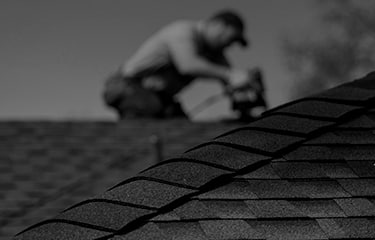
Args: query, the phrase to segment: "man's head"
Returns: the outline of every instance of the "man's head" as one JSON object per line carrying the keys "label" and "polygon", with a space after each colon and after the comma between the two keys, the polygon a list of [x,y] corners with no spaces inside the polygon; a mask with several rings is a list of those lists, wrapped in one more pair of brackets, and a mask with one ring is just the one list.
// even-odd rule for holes
{"label": "man's head", "polygon": [[235,43],[239,43],[245,47],[249,44],[248,43],[244,36],[244,32],[245,28],[244,23],[242,19],[238,14],[233,11],[226,10],[218,13],[214,15],[206,21],[204,32],[204,36],[206,41],[209,46],[215,49],[223,50],[225,48],[230,46]]}

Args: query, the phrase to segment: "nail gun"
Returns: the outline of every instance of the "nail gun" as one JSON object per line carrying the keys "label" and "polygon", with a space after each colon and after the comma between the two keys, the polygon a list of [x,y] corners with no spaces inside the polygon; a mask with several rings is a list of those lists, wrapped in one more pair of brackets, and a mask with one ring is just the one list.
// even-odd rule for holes
{"label": "nail gun", "polygon": [[264,97],[265,89],[263,81],[263,76],[261,71],[259,68],[249,69],[249,81],[242,86],[232,89],[229,92],[227,91],[209,97],[199,104],[193,108],[190,112],[190,116],[195,115],[199,113],[211,105],[224,98],[229,97],[231,104],[231,109],[235,112],[237,116],[236,120],[243,121],[250,121],[255,119],[267,108],[267,104]]}

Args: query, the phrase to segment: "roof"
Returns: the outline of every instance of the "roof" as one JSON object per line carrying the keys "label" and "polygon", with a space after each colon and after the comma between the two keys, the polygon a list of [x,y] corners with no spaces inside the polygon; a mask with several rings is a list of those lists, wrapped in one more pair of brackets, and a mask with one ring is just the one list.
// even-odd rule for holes
{"label": "roof", "polygon": [[65,210],[54,218],[34,225],[23,231],[15,239],[114,239],[118,240],[175,239],[307,239],[375,239],[375,106],[375,73],[371,73],[362,79],[348,83],[313,96],[292,102],[266,112],[262,118],[248,125],[227,132],[209,141],[192,148],[179,155],[144,170],[132,178],[124,180],[96,197],[88,199]]}
{"label": "roof", "polygon": [[22,120],[14,121],[0,121],[0,239],[8,239],[33,224],[55,216],[59,212],[70,206],[93,196],[105,190],[124,179],[132,176],[141,170],[153,164],[157,163],[155,147],[150,136],[158,135],[161,139],[166,159],[167,158],[199,143],[204,139],[209,140],[211,136],[221,133],[223,128],[228,130],[239,124],[212,122],[204,122],[194,123],[180,119],[158,121],[146,119],[128,120],[120,122],[100,121],[35,121]]}

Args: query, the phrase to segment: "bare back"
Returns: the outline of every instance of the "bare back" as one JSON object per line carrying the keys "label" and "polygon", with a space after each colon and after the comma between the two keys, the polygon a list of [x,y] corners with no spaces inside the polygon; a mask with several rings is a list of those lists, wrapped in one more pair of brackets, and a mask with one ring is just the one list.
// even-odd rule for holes
{"label": "bare back", "polygon": [[212,61],[221,61],[222,65],[226,63],[226,61],[222,55],[214,57],[202,48],[202,44],[197,29],[197,22],[185,20],[181,20],[168,25],[150,37],[126,63],[124,70],[125,74],[129,76],[135,76],[144,79],[143,85],[147,88],[158,91],[162,91],[171,96],[175,95],[177,93],[192,81],[196,76],[181,74],[174,64],[175,60],[173,56],[176,49],[179,51],[186,51],[185,55],[189,53],[188,51],[193,51]]}

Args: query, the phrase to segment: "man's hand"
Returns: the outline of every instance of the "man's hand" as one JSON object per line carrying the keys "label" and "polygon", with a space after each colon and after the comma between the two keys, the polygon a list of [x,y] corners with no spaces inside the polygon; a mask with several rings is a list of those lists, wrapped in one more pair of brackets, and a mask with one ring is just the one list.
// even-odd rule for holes
{"label": "man's hand", "polygon": [[227,88],[231,89],[233,91],[249,90],[250,89],[258,93],[260,93],[264,92],[264,88],[262,82],[262,78],[260,70],[256,68],[249,71],[245,71],[240,69],[234,69],[230,70],[229,77],[229,82]]}
{"label": "man's hand", "polygon": [[229,84],[232,89],[236,89],[246,87],[249,83],[249,76],[248,72],[241,69],[231,69],[229,73]]}

